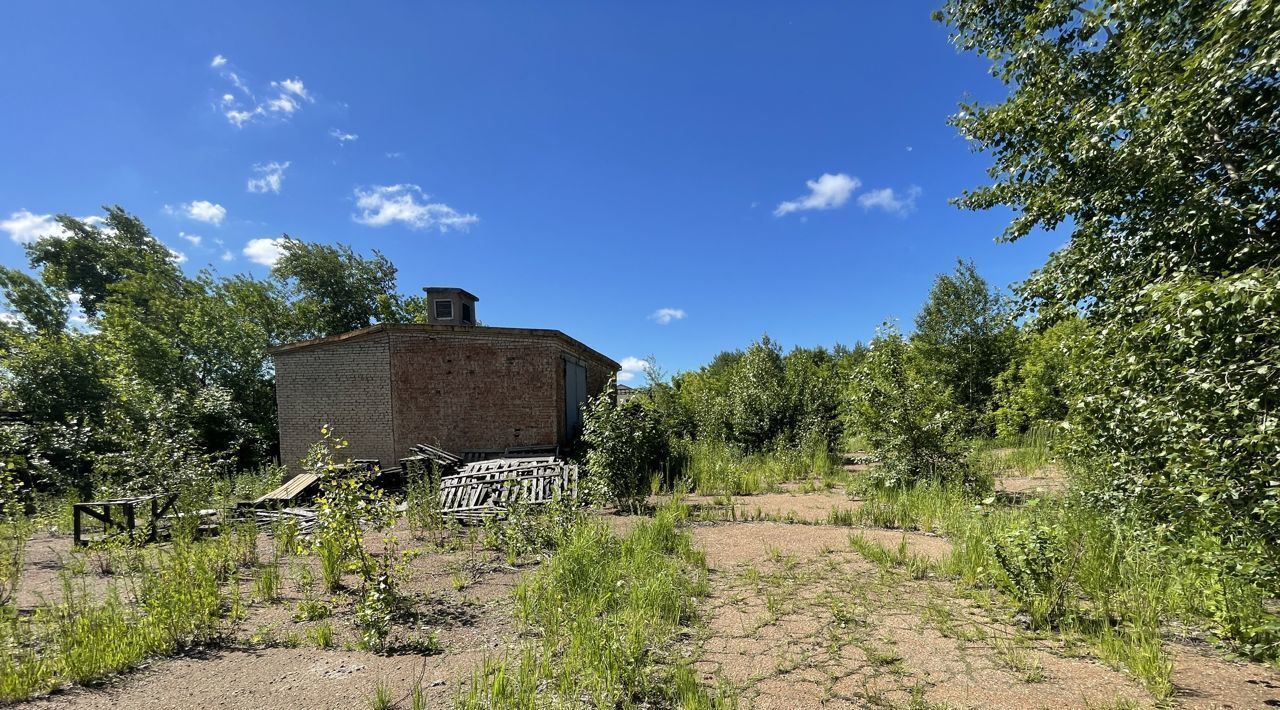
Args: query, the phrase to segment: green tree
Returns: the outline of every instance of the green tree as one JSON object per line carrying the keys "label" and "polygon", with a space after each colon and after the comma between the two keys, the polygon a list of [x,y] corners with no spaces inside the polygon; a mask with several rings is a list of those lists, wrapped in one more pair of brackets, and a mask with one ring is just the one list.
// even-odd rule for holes
{"label": "green tree", "polygon": [[99,222],[84,221],[60,214],[56,219],[67,233],[64,238],[44,238],[26,246],[31,268],[40,269],[44,283],[59,290],[79,294],[81,308],[90,316],[96,316],[100,305],[108,298],[110,286],[123,280],[131,273],[166,273],[173,275],[179,272],[168,249],[157,241],[141,221],[118,206],[106,208],[106,217]]}
{"label": "green tree", "polygon": [[1016,333],[1005,298],[987,284],[970,261],[958,260],[955,273],[937,275],[926,302],[916,319],[911,344],[918,353],[921,366],[931,371],[931,376],[949,389],[954,400],[968,416],[967,430],[988,435],[993,428],[989,418],[995,379],[1008,365],[1015,347]]}
{"label": "green tree", "polygon": [[763,450],[772,445],[783,431],[787,415],[785,372],[780,347],[765,334],[760,340],[750,345],[736,364],[728,384],[728,422],[731,441],[749,452]]}
{"label": "green tree", "polygon": [[992,60],[992,74],[1011,88],[1007,98],[993,105],[964,104],[952,121],[975,148],[992,154],[991,184],[966,193],[958,203],[973,210],[1006,205],[1016,213],[1003,235],[1012,242],[1040,228],[1068,227],[1071,241],[1021,288],[1028,304],[1071,312],[1079,304],[1109,312],[1121,311],[1149,285],[1185,272],[1213,277],[1280,261],[1280,91],[1275,68],[1280,60],[1280,16],[1273,1],[1229,2],[1222,0],[1054,0],[1030,3],[1023,0],[948,0],[938,16],[952,27],[954,44]]}
{"label": "green tree", "polygon": [[782,434],[793,444],[800,444],[810,437],[825,444],[829,451],[838,447],[843,435],[841,412],[844,396],[837,359],[823,347],[813,348],[795,348],[783,358],[784,381],[788,417]]}
{"label": "green tree", "polygon": [[1043,331],[1028,327],[1019,331],[1018,352],[1007,369],[997,377],[994,416],[997,435],[1009,438],[1024,433],[1036,425],[1062,422],[1067,416],[1071,394],[1068,389],[1073,372],[1081,361],[1081,349],[1088,331],[1087,323],[1079,317],[1064,319]]}
{"label": "green tree", "polygon": [[358,255],[348,246],[302,242],[285,235],[282,247],[283,255],[273,268],[272,276],[292,299],[296,330],[301,337],[322,337],[365,327],[377,322],[411,322],[416,314],[422,310],[417,300],[403,301],[396,293],[396,267],[383,255],[375,250],[371,259]]}
{"label": "green tree", "polygon": [[992,60],[993,74],[1011,88],[1006,99],[994,105],[964,104],[953,122],[977,149],[992,153],[991,184],[965,194],[958,203],[970,209],[1006,206],[1015,212],[1003,238],[1016,241],[1038,228],[1066,227],[1071,239],[1019,288],[1025,307],[1051,320],[1084,312],[1092,327],[1082,353],[1072,405],[1070,451],[1089,466],[1084,490],[1096,504],[1194,540],[1211,540],[1230,554],[1216,566],[1259,583],[1277,584],[1276,499],[1275,371],[1275,294],[1280,278],[1280,125],[1280,14],[1274,1],[1176,0],[1108,0],[1103,2],[995,0],[948,0],[939,16],[952,27],[955,44]]}
{"label": "green tree", "polygon": [[931,377],[928,368],[922,366],[922,357],[892,324],[886,323],[878,331],[865,357],[855,370],[850,384],[848,409],[851,429],[863,437],[882,460],[884,481],[892,485],[929,481],[964,480],[962,428],[957,408],[944,384]]}
{"label": "green tree", "polygon": [[1259,269],[1220,279],[1190,279],[1153,288],[1134,308],[1139,317],[1131,323],[1093,328],[1085,342],[1089,366],[1074,370],[1072,388],[1081,393],[1069,416],[1067,447],[1074,460],[1085,462],[1085,491],[1096,504],[1122,513],[1138,513],[1187,538],[1204,535],[1215,543],[1203,551],[1207,569],[1222,569],[1270,584],[1273,591],[1280,583],[1280,433],[1275,414],[1280,410],[1280,283],[1273,270]]}
{"label": "green tree", "polygon": [[696,371],[680,373],[672,381],[684,410],[688,412],[692,428],[688,433],[696,437],[726,441],[730,440],[729,387],[743,356],[743,351],[725,351],[716,355],[712,362]]}
{"label": "green tree", "polygon": [[[61,331],[66,327],[69,307],[69,301],[64,294],[23,272],[0,265],[0,295],[12,310],[28,326],[39,332],[48,333]],[[14,323],[5,323],[11,327],[19,327]]]}

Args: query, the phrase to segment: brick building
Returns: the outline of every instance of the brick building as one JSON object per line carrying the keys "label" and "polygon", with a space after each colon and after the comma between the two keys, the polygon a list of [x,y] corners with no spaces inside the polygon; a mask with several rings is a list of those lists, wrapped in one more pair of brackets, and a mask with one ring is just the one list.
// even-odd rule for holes
{"label": "brick building", "polygon": [[281,461],[292,468],[304,455],[326,423],[351,444],[344,454],[353,458],[376,458],[388,466],[406,455],[413,444],[425,443],[456,451],[570,443],[581,432],[581,404],[604,388],[620,367],[616,362],[557,330],[475,326],[475,297],[460,289],[431,289],[428,293],[429,320],[427,324],[373,326],[330,337],[282,345],[272,350],[275,367]]}

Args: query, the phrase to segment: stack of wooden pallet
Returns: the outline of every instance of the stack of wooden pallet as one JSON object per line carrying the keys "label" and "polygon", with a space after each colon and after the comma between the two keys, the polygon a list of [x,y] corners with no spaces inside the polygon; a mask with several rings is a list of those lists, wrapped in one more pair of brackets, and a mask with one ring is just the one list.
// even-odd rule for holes
{"label": "stack of wooden pallet", "polygon": [[259,528],[273,528],[276,524],[291,520],[296,523],[298,532],[303,535],[309,535],[315,527],[318,521],[318,512],[312,508],[283,508],[272,510],[254,510],[253,514],[255,521]]}
{"label": "stack of wooden pallet", "polygon": [[514,504],[542,505],[559,498],[573,498],[577,495],[578,467],[550,456],[521,459],[494,459],[466,464],[455,474],[441,477],[440,486],[440,509],[442,514],[455,519],[475,521],[504,516]]}

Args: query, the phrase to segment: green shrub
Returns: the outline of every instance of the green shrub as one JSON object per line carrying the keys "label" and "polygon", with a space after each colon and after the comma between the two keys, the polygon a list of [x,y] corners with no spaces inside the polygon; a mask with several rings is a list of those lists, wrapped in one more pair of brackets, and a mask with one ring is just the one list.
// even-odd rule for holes
{"label": "green shrub", "polygon": [[1070,456],[1090,465],[1081,480],[1092,504],[1119,517],[1134,516],[1168,528],[1185,541],[1203,533],[1223,541],[1223,545],[1203,550],[1203,566],[1230,569],[1275,594],[1280,588],[1280,445],[1280,386],[1280,269],[1256,269],[1221,279],[1184,278],[1148,290],[1132,307],[1126,320],[1095,329],[1087,344],[1089,365],[1081,369],[1075,388],[1084,394],[1072,412],[1067,447]]}
{"label": "green shrub", "polygon": [[660,429],[658,417],[638,398],[619,403],[611,386],[592,399],[585,412],[583,440],[587,447],[586,464],[591,497],[622,502],[632,502],[648,493],[651,475],[660,468],[667,454],[667,434]]}
{"label": "green shrub", "polygon": [[1038,627],[1056,624],[1061,621],[1072,570],[1066,568],[1073,560],[1068,556],[1062,528],[1033,521],[1026,525],[1005,529],[994,537],[991,548],[992,554],[1007,582],[1003,587],[1030,615],[1034,626]]}
{"label": "green shrub", "polygon": [[997,436],[1006,439],[1016,437],[1038,426],[1053,425],[1065,419],[1068,411],[1069,394],[1068,389],[1073,370],[1081,363],[1079,348],[1087,335],[1088,327],[1084,319],[1071,316],[1042,331],[1026,326],[1018,333],[1018,353],[1007,369],[996,378],[994,419]]}

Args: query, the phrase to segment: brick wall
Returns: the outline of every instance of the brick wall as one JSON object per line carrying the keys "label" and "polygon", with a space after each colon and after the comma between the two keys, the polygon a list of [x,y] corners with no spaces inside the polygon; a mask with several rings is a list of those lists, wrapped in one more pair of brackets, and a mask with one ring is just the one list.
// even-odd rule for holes
{"label": "brick wall", "polygon": [[392,436],[392,421],[389,352],[389,339],[386,333],[376,333],[356,340],[326,344],[275,354],[275,364],[281,462],[293,469],[319,437],[320,427],[331,424],[335,432],[349,441],[350,446],[342,452],[345,458],[379,458],[385,466],[393,465],[397,458]]}
{"label": "brick wall", "polygon": [[487,336],[482,329],[473,329],[471,333],[448,333],[438,334],[401,332],[392,334],[392,369],[395,392],[394,402],[395,442],[400,451],[416,443],[427,443],[457,452],[467,449],[486,449],[552,443],[558,438],[556,399],[557,386],[556,367],[562,367],[556,343],[544,338]]}

